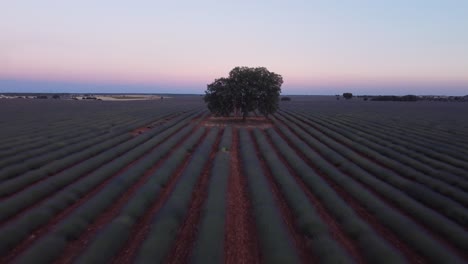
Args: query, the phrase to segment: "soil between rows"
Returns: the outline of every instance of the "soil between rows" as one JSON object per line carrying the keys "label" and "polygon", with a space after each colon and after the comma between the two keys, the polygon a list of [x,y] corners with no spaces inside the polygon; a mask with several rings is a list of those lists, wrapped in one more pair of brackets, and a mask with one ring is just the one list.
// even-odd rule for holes
{"label": "soil between rows", "polygon": [[213,126],[218,127],[233,126],[231,127],[236,128],[243,127],[248,129],[257,128],[264,129],[269,128],[273,126],[272,122],[268,118],[261,116],[253,116],[247,117],[244,122],[241,117],[217,117],[211,116],[202,123],[204,126],[213,127]]}
{"label": "soil between rows", "polygon": [[228,180],[228,204],[226,220],[225,255],[225,263],[229,264],[246,263],[244,264],[256,263],[260,263],[260,254],[257,233],[255,229],[255,222],[252,215],[252,207],[248,195],[246,179],[244,175],[242,175],[239,148],[239,134],[237,128],[233,128],[233,138],[231,156],[231,174]]}

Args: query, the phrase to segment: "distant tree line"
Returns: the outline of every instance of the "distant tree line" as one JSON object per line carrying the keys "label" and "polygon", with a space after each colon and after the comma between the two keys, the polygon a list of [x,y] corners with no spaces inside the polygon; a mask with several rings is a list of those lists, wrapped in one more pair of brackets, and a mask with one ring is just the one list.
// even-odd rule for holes
{"label": "distant tree line", "polygon": [[418,101],[418,96],[414,95],[406,95],[404,96],[378,96],[372,97],[371,101]]}
{"label": "distant tree line", "polygon": [[468,95],[464,95],[466,96],[422,96],[421,95],[420,100],[431,101],[451,102],[468,102]]}
{"label": "distant tree line", "polygon": [[[453,102],[468,102],[468,95],[464,96],[437,96],[427,95],[425,96],[407,95],[402,96],[388,95],[377,96],[373,95],[359,95],[356,97],[361,98],[365,101],[371,100],[372,101],[401,101],[405,102],[424,101],[430,101]],[[340,95],[336,95],[337,100],[339,100]]]}
{"label": "distant tree line", "polygon": [[[48,99],[50,98],[46,95],[38,95],[34,98],[39,99]],[[50,97],[53,99],[59,99],[61,98],[59,94],[55,94]]]}

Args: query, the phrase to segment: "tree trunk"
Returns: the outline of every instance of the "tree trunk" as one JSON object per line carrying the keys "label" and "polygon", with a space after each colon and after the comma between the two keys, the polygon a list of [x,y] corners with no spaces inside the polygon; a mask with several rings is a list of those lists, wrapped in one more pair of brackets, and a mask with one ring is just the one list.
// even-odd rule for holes
{"label": "tree trunk", "polygon": [[246,122],[246,118],[248,113],[246,112],[243,113],[243,117],[242,121],[245,122]]}

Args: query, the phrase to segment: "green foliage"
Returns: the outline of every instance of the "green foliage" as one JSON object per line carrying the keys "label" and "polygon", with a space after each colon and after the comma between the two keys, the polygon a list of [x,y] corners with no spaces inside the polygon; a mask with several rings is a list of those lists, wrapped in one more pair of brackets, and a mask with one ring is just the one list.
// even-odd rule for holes
{"label": "green foliage", "polygon": [[244,120],[249,112],[257,110],[262,114],[266,116],[273,113],[278,109],[279,95],[281,91],[281,86],[283,82],[282,76],[270,71],[263,67],[250,68],[248,67],[235,67],[229,74],[229,78],[221,78],[217,79],[212,83],[207,86],[204,99],[210,111],[216,115],[223,116],[228,116],[235,111],[239,111],[242,113]]}
{"label": "green foliage", "polygon": [[217,115],[224,116],[229,116],[234,109],[234,102],[233,97],[234,97],[232,89],[230,80],[227,78],[221,78],[216,80],[207,86],[207,91],[205,91],[205,95],[204,99],[208,107],[211,112]]}

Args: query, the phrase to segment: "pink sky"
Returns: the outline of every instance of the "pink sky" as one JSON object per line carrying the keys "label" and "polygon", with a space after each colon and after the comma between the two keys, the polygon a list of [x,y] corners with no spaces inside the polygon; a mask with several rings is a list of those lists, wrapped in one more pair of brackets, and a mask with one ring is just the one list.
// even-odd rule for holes
{"label": "pink sky", "polygon": [[[468,37],[466,33],[468,4],[462,1],[396,1],[385,4],[372,1],[344,1],[339,5],[324,0],[308,4],[298,1],[285,2],[277,1],[239,2],[230,4],[211,1],[168,3],[156,1],[140,1],[123,3],[119,1],[81,1],[73,3],[47,0],[38,2],[21,0],[0,2],[0,15],[5,23],[0,23],[0,79],[7,80],[50,81],[96,83],[118,83],[132,85],[149,85],[175,87],[185,87],[182,92],[202,93],[208,83],[227,74],[235,66],[263,66],[282,75],[285,81],[283,93],[336,93],[335,88],[324,91],[324,87],[347,88],[369,93],[392,93],[391,87],[406,87],[409,93],[425,93],[423,86],[432,87],[426,93],[451,93],[468,94]],[[0,86],[0,91],[11,88]]]}

